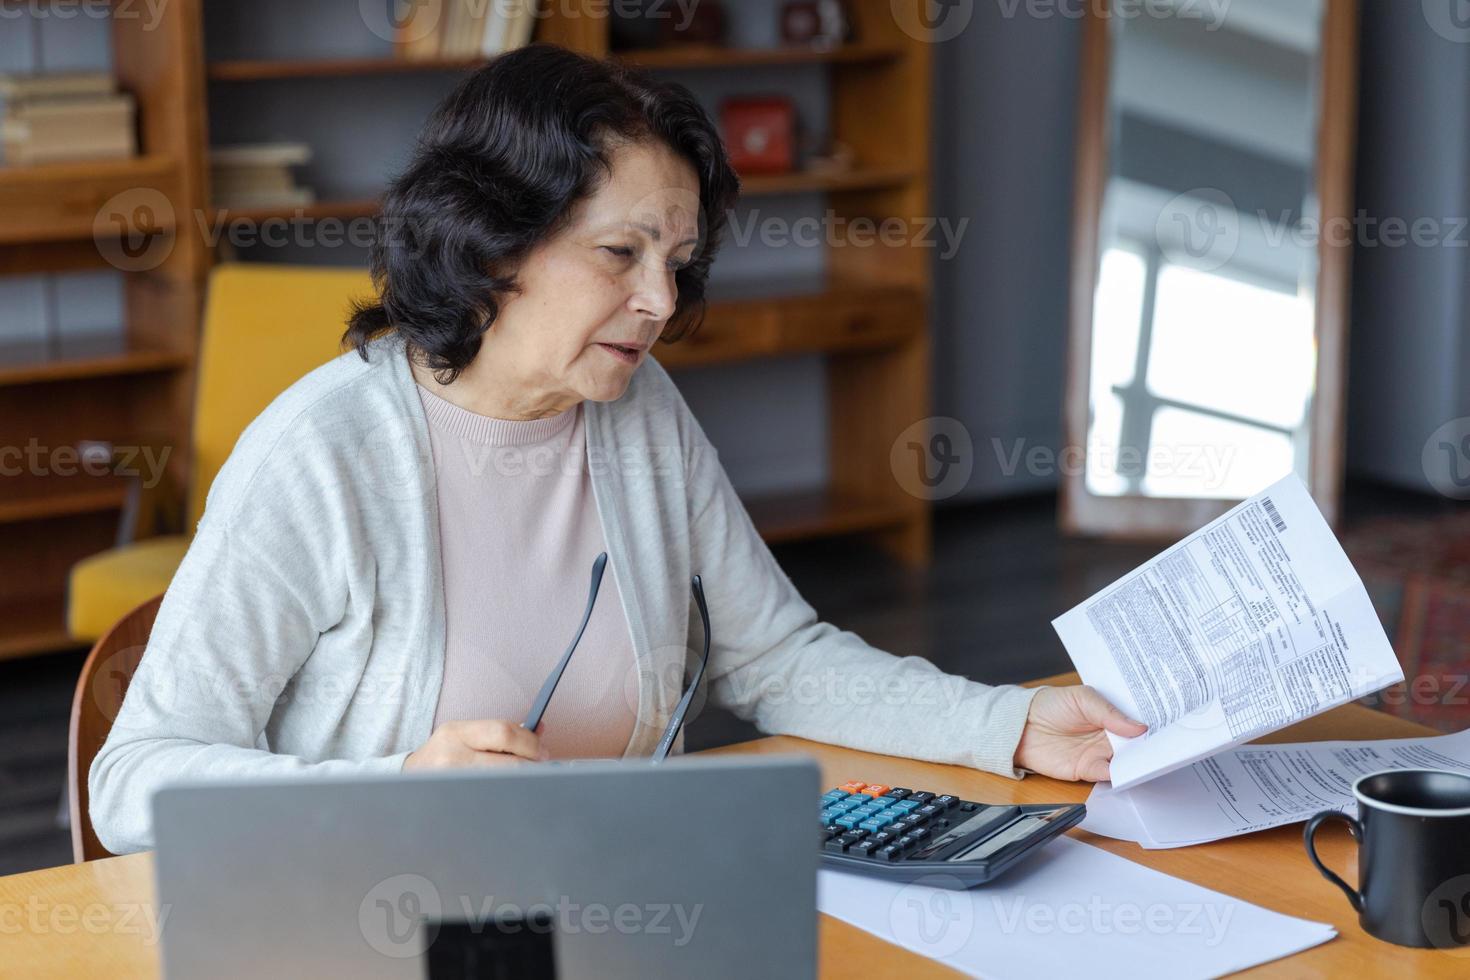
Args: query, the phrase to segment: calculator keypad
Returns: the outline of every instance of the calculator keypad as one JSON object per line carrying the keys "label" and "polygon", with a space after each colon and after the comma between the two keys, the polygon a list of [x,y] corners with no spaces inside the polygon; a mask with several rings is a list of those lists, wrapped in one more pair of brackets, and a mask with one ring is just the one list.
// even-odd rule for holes
{"label": "calculator keypad", "polygon": [[898,861],[951,824],[944,814],[952,809],[958,812],[975,810],[980,806],[951,796],[874,784],[851,782],[830,790],[820,798],[820,817],[823,828],[822,842],[825,850],[887,862]]}
{"label": "calculator keypad", "polygon": [[828,791],[819,798],[821,864],[833,869],[900,881],[928,881],[944,888],[972,888],[990,881],[1084,819],[1086,808],[1078,804],[992,804],[972,802],[948,794],[850,781]]}

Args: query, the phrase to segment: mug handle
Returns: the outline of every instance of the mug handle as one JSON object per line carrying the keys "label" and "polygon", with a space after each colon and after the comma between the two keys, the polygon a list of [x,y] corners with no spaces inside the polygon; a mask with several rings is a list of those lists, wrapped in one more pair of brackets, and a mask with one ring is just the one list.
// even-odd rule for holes
{"label": "mug handle", "polygon": [[1315,850],[1315,834],[1322,825],[1330,820],[1338,820],[1345,823],[1352,837],[1361,847],[1362,835],[1361,823],[1341,811],[1329,810],[1316,813],[1307,823],[1304,830],[1304,842],[1309,858],[1323,877],[1341,889],[1349,900],[1355,911],[1362,912],[1363,904],[1361,894],[1350,886],[1340,877],[1324,865]]}

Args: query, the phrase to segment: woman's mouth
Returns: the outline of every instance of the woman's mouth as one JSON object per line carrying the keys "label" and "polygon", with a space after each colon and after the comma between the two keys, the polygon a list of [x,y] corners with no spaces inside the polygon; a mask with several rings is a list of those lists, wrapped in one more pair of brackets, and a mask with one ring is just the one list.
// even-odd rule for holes
{"label": "woman's mouth", "polygon": [[623,362],[629,364],[634,364],[638,362],[639,349],[614,344],[598,343],[598,346]]}

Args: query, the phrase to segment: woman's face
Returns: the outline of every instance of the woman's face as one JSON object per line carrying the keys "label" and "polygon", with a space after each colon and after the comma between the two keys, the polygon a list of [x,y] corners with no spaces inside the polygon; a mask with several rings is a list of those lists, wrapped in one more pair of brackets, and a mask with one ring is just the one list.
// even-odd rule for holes
{"label": "woman's face", "polygon": [[661,144],[624,144],[610,153],[611,175],[600,189],[575,207],[568,227],[533,250],[515,272],[522,291],[506,298],[475,360],[488,359],[499,378],[513,378],[527,403],[568,407],[582,400],[609,401],[619,398],[674,311],[677,298],[675,271],[692,260],[699,243],[699,182],[693,167]]}

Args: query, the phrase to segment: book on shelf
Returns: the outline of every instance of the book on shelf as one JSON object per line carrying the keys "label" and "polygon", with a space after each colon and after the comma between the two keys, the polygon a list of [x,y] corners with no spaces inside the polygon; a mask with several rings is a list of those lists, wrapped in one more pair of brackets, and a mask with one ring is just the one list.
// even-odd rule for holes
{"label": "book on shelf", "polygon": [[290,168],[310,161],[313,152],[308,144],[296,142],[275,142],[212,147],[210,151],[211,183],[211,197],[215,208],[255,208],[312,204],[316,198],[314,189],[299,186]]}
{"label": "book on shelf", "polygon": [[209,158],[212,167],[245,167],[301,165],[310,161],[313,152],[308,144],[299,142],[270,142],[262,143],[214,146],[209,149]]}
{"label": "book on shelf", "polygon": [[115,90],[115,78],[106,72],[57,72],[25,74],[0,73],[0,99],[10,105],[38,99],[67,98],[111,95]]}
{"label": "book on shelf", "polygon": [[134,99],[130,94],[116,92],[115,80],[109,74],[88,72],[30,75],[0,74],[0,97],[4,97],[4,113],[0,120],[0,138],[6,165],[31,165],[74,160],[133,157],[137,154]]}
{"label": "book on shelf", "polygon": [[398,24],[394,44],[395,57],[411,60],[450,59],[469,59],[493,56],[528,44],[533,36],[537,10],[537,0],[445,0],[440,4],[419,4]]}
{"label": "book on shelf", "polygon": [[222,193],[217,189],[213,192],[214,207],[247,209],[256,208],[269,208],[310,205],[316,201],[315,189],[304,187],[296,187],[285,190],[276,189],[258,190],[233,190]]}
{"label": "book on shelf", "polygon": [[480,53],[487,57],[522,47],[530,43],[534,30],[536,15],[536,0],[505,0],[499,3],[492,3],[493,10],[482,34]]}

